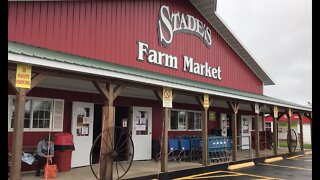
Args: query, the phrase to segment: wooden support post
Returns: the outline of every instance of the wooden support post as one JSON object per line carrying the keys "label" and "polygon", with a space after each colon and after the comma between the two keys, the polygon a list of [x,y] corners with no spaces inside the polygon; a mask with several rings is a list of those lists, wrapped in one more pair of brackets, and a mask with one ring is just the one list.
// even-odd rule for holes
{"label": "wooden support post", "polygon": [[260,154],[260,144],[259,140],[260,142],[259,131],[259,113],[256,113],[255,120],[255,150],[256,158],[258,158]]}
{"label": "wooden support post", "polygon": [[288,149],[290,153],[291,141],[291,112],[288,111],[292,111],[290,109],[285,111],[287,112],[286,113],[288,118],[287,117],[288,121],[288,130],[287,135]]}
{"label": "wooden support post", "polygon": [[302,152],[304,150],[304,146],[303,133],[303,113],[299,112],[298,114],[299,118],[300,134],[300,148]]}
{"label": "wooden support post", "polygon": [[274,155],[275,155],[279,154],[277,153],[278,143],[278,127],[276,118],[273,116],[272,115],[273,121],[273,149]]}
{"label": "wooden support post", "polygon": [[263,109],[262,114],[262,131],[265,131],[265,112]]}
{"label": "wooden support post", "polygon": [[260,154],[260,145],[259,128],[259,115],[262,107],[257,103],[255,103],[253,107],[253,105],[251,106],[256,115],[255,116],[255,143],[254,141],[255,145],[255,152],[256,158],[258,158]]}
{"label": "wooden support post", "polygon": [[[169,108],[167,107],[163,107],[162,110],[163,127],[162,128],[162,140],[160,153],[161,161],[161,172],[168,172],[168,138],[169,120]],[[155,97],[159,100],[157,101],[162,102],[163,100],[163,94],[162,92],[157,90],[153,90]],[[174,98],[175,98],[176,94],[172,93],[172,102]]]}
{"label": "wooden support post", "polygon": [[231,127],[232,129],[232,143],[233,141],[232,150],[232,157],[233,161],[236,161],[237,159],[237,144],[238,146],[237,141],[237,115],[239,107],[239,103],[237,102],[227,102],[229,107],[231,108],[233,112],[232,117]]}
{"label": "wooden support post", "polygon": [[202,115],[202,120],[201,124],[202,132],[202,160],[201,162],[203,166],[207,166],[209,165],[208,156],[208,110],[211,105],[213,101],[212,99],[209,99],[209,103],[207,107],[207,105],[205,105],[204,100],[202,97],[197,96],[196,99],[197,100],[199,105],[203,108]]}
{"label": "wooden support post", "polygon": [[46,77],[42,74],[38,74],[33,77],[31,81],[31,88],[27,89],[23,88],[16,88],[15,85],[15,79],[16,81],[15,72],[13,71],[8,71],[8,80],[9,86],[16,94],[15,114],[13,131],[12,146],[11,150],[12,150],[10,173],[10,179],[15,180],[20,180],[21,178],[21,157],[22,155],[23,137],[24,119],[26,94]]}
{"label": "wooden support post", "polygon": [[207,166],[209,164],[208,159],[208,129],[207,125],[208,127],[208,108],[203,108],[205,109],[201,112],[203,112],[202,125],[202,164],[203,166]]}
{"label": "wooden support post", "polygon": [[105,101],[105,106],[103,107],[102,122],[102,132],[100,152],[100,160],[99,179],[104,180],[112,180],[113,178],[113,160],[111,154],[113,153],[114,147],[114,136],[115,116],[115,108],[113,104],[115,99],[119,96],[121,92],[124,88],[124,86],[120,85],[110,84],[106,84],[106,88],[102,82],[92,81],[93,84],[103,97],[104,97]]}
{"label": "wooden support post", "polygon": [[169,109],[168,107],[164,107],[163,110],[163,127],[162,131],[163,135],[162,139],[161,154],[161,172],[168,172],[167,161],[168,163],[168,132],[169,114]]}
{"label": "wooden support post", "polygon": [[274,111],[274,107],[270,107],[270,114],[273,119],[273,151],[274,155],[275,155],[279,154],[277,153],[278,145],[278,124],[277,126],[278,122],[277,120],[278,116],[278,112],[277,111],[275,115]]}
{"label": "wooden support post", "polygon": [[16,107],[15,114],[13,132],[12,150],[10,174],[10,179],[13,180],[20,180],[21,178],[21,160],[22,154],[23,136],[24,120],[25,102],[27,89],[21,88],[19,88],[19,92],[16,96],[16,100],[17,100],[15,107]]}
{"label": "wooden support post", "polygon": [[[114,126],[114,113],[115,109],[114,106],[104,105],[106,106],[103,106],[102,127],[102,131],[106,132],[102,134],[101,140],[100,159],[100,171],[99,175],[100,175],[99,179],[101,179],[112,180],[112,176],[113,166],[112,167],[113,161],[110,157],[111,156],[106,156],[106,154],[111,153],[114,147],[113,148],[114,137],[114,133],[111,131],[103,131],[110,127],[115,127]],[[111,128],[108,130],[113,129]]]}
{"label": "wooden support post", "polygon": [[310,114],[310,129],[311,143],[311,149],[312,147],[312,111]]}

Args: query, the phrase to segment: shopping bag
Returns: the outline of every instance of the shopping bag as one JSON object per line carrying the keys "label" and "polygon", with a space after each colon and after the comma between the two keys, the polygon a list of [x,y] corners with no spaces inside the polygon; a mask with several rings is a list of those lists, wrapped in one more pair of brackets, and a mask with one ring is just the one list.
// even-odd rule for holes
{"label": "shopping bag", "polygon": [[23,152],[22,159],[22,161],[30,165],[32,165],[35,159],[33,155],[32,154]]}
{"label": "shopping bag", "polygon": [[57,170],[58,172],[57,165],[55,164],[49,164],[47,163],[44,168],[44,178],[56,178],[57,176]]}

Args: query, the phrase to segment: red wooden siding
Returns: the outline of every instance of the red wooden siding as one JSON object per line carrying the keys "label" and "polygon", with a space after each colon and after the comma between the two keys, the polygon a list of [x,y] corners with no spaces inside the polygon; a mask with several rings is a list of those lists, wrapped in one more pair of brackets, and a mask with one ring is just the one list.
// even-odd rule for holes
{"label": "red wooden siding", "polygon": [[[262,94],[263,88],[262,82],[247,66],[233,50],[228,45],[216,31],[211,26],[212,36],[212,46],[209,50],[200,39],[195,36],[181,33],[175,34],[172,42],[169,48],[165,48],[158,43],[158,37],[157,28],[158,16],[161,5],[168,5],[171,12],[178,12],[191,15],[197,18],[203,22],[209,27],[210,25],[193,6],[189,1],[173,0],[133,0],[129,1],[88,1],[50,2],[9,2],[8,31],[8,37],[9,41],[13,41],[86,57],[118,64],[193,80],[259,94]],[[137,41],[143,42],[148,44],[150,49],[166,53],[177,57],[179,69],[175,70],[156,65],[149,64],[146,60],[142,62],[136,61],[138,49]],[[183,71],[183,55],[191,57],[198,63],[203,63],[208,60],[209,65],[214,67],[221,66],[222,72],[222,81],[198,75],[196,75]]]}

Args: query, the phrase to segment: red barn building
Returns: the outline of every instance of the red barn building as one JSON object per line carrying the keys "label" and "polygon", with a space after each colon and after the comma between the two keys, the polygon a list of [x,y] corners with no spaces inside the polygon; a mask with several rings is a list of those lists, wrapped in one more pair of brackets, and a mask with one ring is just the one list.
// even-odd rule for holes
{"label": "red barn building", "polygon": [[[72,133],[75,149],[72,153],[71,167],[76,167],[89,165],[90,149],[95,138],[107,127],[119,126],[127,129],[132,135],[135,153],[134,160],[147,160],[152,158],[152,141],[162,140],[166,145],[168,136],[185,135],[201,135],[204,139],[216,129],[222,129],[222,136],[232,136],[233,144],[233,160],[237,160],[236,135],[245,135],[245,129],[241,129],[244,121],[255,121],[264,113],[270,113],[276,105],[278,112],[300,112],[310,115],[311,108],[288,102],[263,95],[263,86],[275,84],[271,79],[224,24],[215,12],[217,1],[205,0],[200,1],[160,0],[134,0],[130,1],[98,0],[84,1],[76,0],[54,1],[8,1],[8,92],[8,148],[13,150],[13,157],[19,158],[23,147],[34,146],[49,132],[58,133],[63,132]],[[165,156],[160,170],[167,171]],[[12,168],[17,169],[20,165],[17,159]],[[20,73],[27,73],[27,75],[15,76]],[[205,156],[202,163],[207,165]],[[164,146],[162,153],[168,151]],[[32,69],[28,75],[27,68]],[[203,148],[207,146],[204,141]],[[23,79],[18,81],[18,77]]]}

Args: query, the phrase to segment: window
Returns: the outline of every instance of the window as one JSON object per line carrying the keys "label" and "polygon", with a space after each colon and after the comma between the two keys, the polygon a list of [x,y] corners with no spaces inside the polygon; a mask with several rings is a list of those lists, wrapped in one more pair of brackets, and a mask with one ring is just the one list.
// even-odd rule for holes
{"label": "window", "polygon": [[[35,98],[27,97],[25,103],[24,126],[24,131],[48,131],[50,128],[55,131],[63,131],[63,120],[64,102],[63,100],[43,98]],[[9,96],[8,101],[8,116],[9,114],[8,121],[8,129],[13,130],[14,123],[14,119],[15,105],[16,101],[15,96]]]}
{"label": "window", "polygon": [[178,110],[172,109],[174,110],[170,110],[170,129],[173,130],[200,130],[201,128],[201,112],[190,111],[184,110]]}
{"label": "window", "polygon": [[188,129],[191,130],[200,130],[201,128],[201,115],[203,115],[199,112],[190,112],[189,110],[188,115]]}

